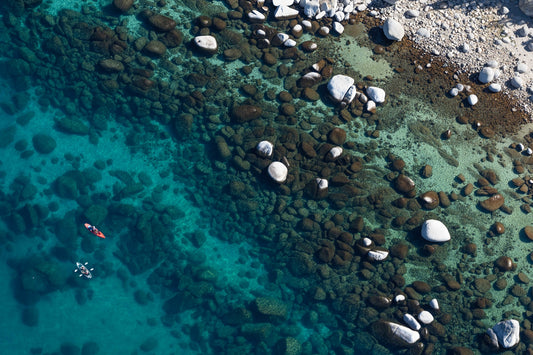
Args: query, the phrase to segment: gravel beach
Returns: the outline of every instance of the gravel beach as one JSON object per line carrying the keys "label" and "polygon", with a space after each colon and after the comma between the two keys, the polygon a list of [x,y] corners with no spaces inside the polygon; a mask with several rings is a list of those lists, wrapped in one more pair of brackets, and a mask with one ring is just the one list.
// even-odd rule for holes
{"label": "gravel beach", "polygon": [[456,65],[465,73],[476,80],[479,73],[486,66],[492,67],[496,74],[491,82],[496,91],[499,86],[503,92],[518,98],[517,104],[531,115],[532,110],[533,60],[532,23],[531,18],[520,9],[518,1],[429,1],[390,0],[372,4],[369,8],[372,14],[381,19],[393,18],[404,26],[406,35],[415,42],[417,46],[430,53]]}

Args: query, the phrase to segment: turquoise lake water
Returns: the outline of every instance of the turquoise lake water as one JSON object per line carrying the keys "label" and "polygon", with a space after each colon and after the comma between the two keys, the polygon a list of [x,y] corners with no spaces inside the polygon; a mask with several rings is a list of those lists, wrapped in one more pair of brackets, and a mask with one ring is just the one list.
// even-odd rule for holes
{"label": "turquoise lake water", "polygon": [[[497,119],[516,115],[503,106],[502,96],[489,97],[480,86],[463,77],[453,78],[453,71],[404,46],[381,39],[371,21],[349,25],[344,35],[321,37],[306,33],[296,41],[316,40],[320,49],[311,53],[275,48],[258,48],[254,25],[239,17],[243,7],[232,8],[232,2],[137,2],[127,13],[120,13],[106,1],[42,1],[9,1],[1,6],[0,37],[0,152],[0,273],[3,314],[0,320],[2,354],[279,354],[444,353],[459,346],[486,353],[480,339],[486,330],[504,319],[518,319],[523,331],[531,330],[530,314],[533,310],[529,281],[533,271],[525,228],[530,224],[531,187],[520,190],[517,179],[528,187],[530,157],[514,148],[517,143],[529,144],[529,125],[499,131]],[[372,85],[386,89],[387,101],[372,114],[355,104],[342,111],[326,98],[326,78],[306,90],[297,82],[313,65],[323,59],[333,73],[350,75],[361,88]],[[401,323],[403,313],[416,313],[425,308],[436,316],[414,348],[393,346],[371,327],[380,319]],[[453,239],[443,244],[425,243],[419,229],[426,219],[438,219],[446,225]],[[153,29],[145,18],[157,12],[175,19],[181,42]],[[218,53],[208,57],[193,50],[190,43],[194,35],[212,33],[220,43]],[[453,99],[445,93],[458,82],[471,86],[483,101],[475,108],[464,106],[465,92]],[[278,185],[268,177],[267,165],[275,159],[288,164],[289,178]],[[262,108],[260,117],[241,123],[232,111],[243,104]],[[370,239],[374,248],[391,252],[385,261],[368,260],[362,238]],[[496,191],[504,197],[505,205],[489,214],[480,204]],[[402,195],[394,185],[400,172],[413,180],[417,191]],[[262,159],[254,148],[262,139],[274,142],[273,158]],[[426,208],[420,196],[427,191],[442,192],[438,208]],[[144,44],[156,39],[166,44],[162,58],[148,55]],[[320,198],[315,194],[316,178],[329,179],[328,194]],[[78,277],[76,262],[88,263],[94,278]],[[507,271],[495,266],[501,256],[510,257],[516,266]],[[331,162],[326,155],[335,144],[343,147],[342,157]],[[85,229],[83,223],[95,224],[107,238],[98,238]],[[104,71],[101,60],[120,62],[123,69]],[[199,28],[197,17],[217,18],[218,24]],[[289,22],[270,22],[280,32],[288,30]],[[528,337],[523,336],[516,352],[529,348]],[[230,61],[227,49],[239,49],[240,57]],[[389,302],[398,294],[407,295],[407,303]],[[437,298],[441,311],[431,310],[429,301]],[[476,130],[475,121],[492,128],[487,131]],[[496,221],[506,228],[502,234],[495,233]],[[346,139],[333,138],[342,130]]]}

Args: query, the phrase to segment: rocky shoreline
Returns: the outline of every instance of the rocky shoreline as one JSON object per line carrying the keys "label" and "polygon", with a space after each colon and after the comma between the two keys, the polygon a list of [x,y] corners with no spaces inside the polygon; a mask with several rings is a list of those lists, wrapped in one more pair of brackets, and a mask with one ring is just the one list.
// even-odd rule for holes
{"label": "rocky shoreline", "polygon": [[[382,19],[393,18],[403,25],[408,36],[416,46],[431,54],[457,66],[459,70],[475,79],[482,68],[492,63],[500,71],[500,76],[495,80],[506,94],[517,100],[517,106],[531,114],[532,108],[531,100],[533,77],[533,61],[531,40],[532,32],[532,19],[519,8],[519,1],[497,1],[485,0],[468,2],[458,1],[442,1],[434,3],[426,1],[385,0],[378,6],[369,9],[375,16]],[[528,122],[532,121],[530,116]]]}

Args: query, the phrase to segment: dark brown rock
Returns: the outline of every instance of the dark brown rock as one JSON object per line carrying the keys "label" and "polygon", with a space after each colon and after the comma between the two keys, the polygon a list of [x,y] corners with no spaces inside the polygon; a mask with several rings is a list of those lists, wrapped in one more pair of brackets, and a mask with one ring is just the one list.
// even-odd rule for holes
{"label": "dark brown rock", "polygon": [[490,282],[487,279],[483,278],[479,278],[475,280],[474,284],[476,289],[480,292],[484,294],[490,290],[491,286]]}
{"label": "dark brown rock", "polygon": [[420,203],[423,208],[430,210],[434,209],[439,206],[440,201],[439,200],[438,194],[434,191],[430,191],[423,193],[419,198]]}
{"label": "dark brown rock", "polygon": [[533,226],[525,226],[523,230],[524,234],[529,240],[533,241]]}
{"label": "dark brown rock", "polygon": [[182,43],[183,39],[183,34],[182,32],[175,29],[173,29],[169,31],[165,33],[165,34],[161,39],[164,44],[168,47],[170,48],[174,48],[178,46]]}
{"label": "dark brown rock", "polygon": [[481,175],[485,178],[493,185],[497,184],[499,180],[499,178],[497,174],[493,170],[489,169],[488,169],[481,172]]}
{"label": "dark brown rock", "polygon": [[489,212],[493,212],[497,210],[501,207],[502,207],[505,201],[504,202],[504,197],[500,194],[496,194],[485,200],[480,202],[480,206],[485,210]]}
{"label": "dark brown rock", "polygon": [[397,192],[403,194],[407,195],[412,192],[413,192],[415,188],[415,184],[413,180],[407,176],[403,174],[400,174],[394,181],[394,187]]}
{"label": "dark brown rock", "polygon": [[343,145],[346,139],[346,133],[343,129],[335,127],[328,134],[328,140],[332,143],[336,145]]}
{"label": "dark brown rock", "polygon": [[499,235],[503,234],[505,232],[505,228],[503,224],[500,222],[496,222],[492,225],[492,229],[494,232],[495,233]]}
{"label": "dark brown rock", "polygon": [[419,293],[421,293],[423,294],[431,292],[431,287],[428,283],[421,281],[414,281],[412,284],[413,288]]}
{"label": "dark brown rock", "polygon": [[232,112],[232,119],[237,123],[243,123],[259,118],[262,114],[262,108],[254,105],[250,105],[244,104],[246,105],[238,105],[233,107]]}
{"label": "dark brown rock", "polygon": [[133,5],[134,0],[113,0],[113,5],[119,10],[123,12],[125,12],[129,10]]}
{"label": "dark brown rock", "polygon": [[123,71],[125,68],[122,62],[116,60],[110,59],[104,59],[99,62],[99,65],[104,71],[114,73],[112,72],[117,73]]}
{"label": "dark brown rock", "polygon": [[405,259],[406,258],[408,254],[409,248],[407,244],[406,244],[401,243],[393,245],[390,249],[390,255],[397,258],[401,259]]}
{"label": "dark brown rock", "polygon": [[143,47],[143,52],[148,55],[158,57],[160,57],[164,55],[166,51],[166,46],[161,42],[157,40],[153,40],[149,42],[148,42],[144,48]]}
{"label": "dark brown rock", "polygon": [[367,302],[373,307],[378,309],[382,309],[386,308],[390,306],[392,302],[390,298],[384,296],[378,295],[373,295],[368,297]]}
{"label": "dark brown rock", "polygon": [[148,22],[157,30],[163,32],[167,32],[175,28],[177,23],[171,18],[158,14],[154,14],[148,18]]}
{"label": "dark brown rock", "polygon": [[500,256],[495,262],[495,266],[501,270],[502,271],[510,271],[516,269],[516,265],[510,257],[504,256]]}
{"label": "dark brown rock", "polygon": [[223,54],[226,61],[233,61],[238,59],[242,56],[242,52],[237,48],[230,48],[223,51]]}

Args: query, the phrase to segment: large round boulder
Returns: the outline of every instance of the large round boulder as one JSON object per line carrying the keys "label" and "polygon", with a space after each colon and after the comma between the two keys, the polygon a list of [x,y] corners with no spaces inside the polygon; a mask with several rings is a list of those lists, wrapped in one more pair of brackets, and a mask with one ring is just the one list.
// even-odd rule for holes
{"label": "large round boulder", "polygon": [[281,183],[285,182],[287,177],[288,171],[287,167],[282,163],[278,161],[271,163],[268,168],[268,173],[271,178],[275,181],[279,183]]}
{"label": "large round boulder", "polygon": [[339,102],[337,103],[344,102],[347,104],[351,102],[354,98],[356,94],[356,89],[354,85],[354,79],[348,76],[344,75],[334,75],[330,80],[327,85],[327,89],[334,101]]}
{"label": "large round boulder", "polygon": [[383,26],[383,30],[386,37],[390,40],[400,41],[403,37],[404,37],[405,33],[403,26],[397,21],[391,18],[388,18],[385,22]]}
{"label": "large round boulder", "polygon": [[430,242],[445,242],[450,240],[451,238],[450,234],[446,226],[440,221],[432,219],[429,219],[424,222],[422,226],[422,232],[421,230],[422,237],[426,240]]}
{"label": "large round boulder", "polygon": [[198,36],[193,39],[194,44],[197,49],[203,53],[208,54],[213,54],[217,52],[218,48],[218,44],[216,38],[212,36],[208,35],[203,35],[205,36]]}
{"label": "large round boulder", "polygon": [[33,136],[32,141],[34,147],[36,151],[42,154],[46,154],[50,153],[55,149],[57,145],[55,141],[51,136],[44,134],[37,134]]}

